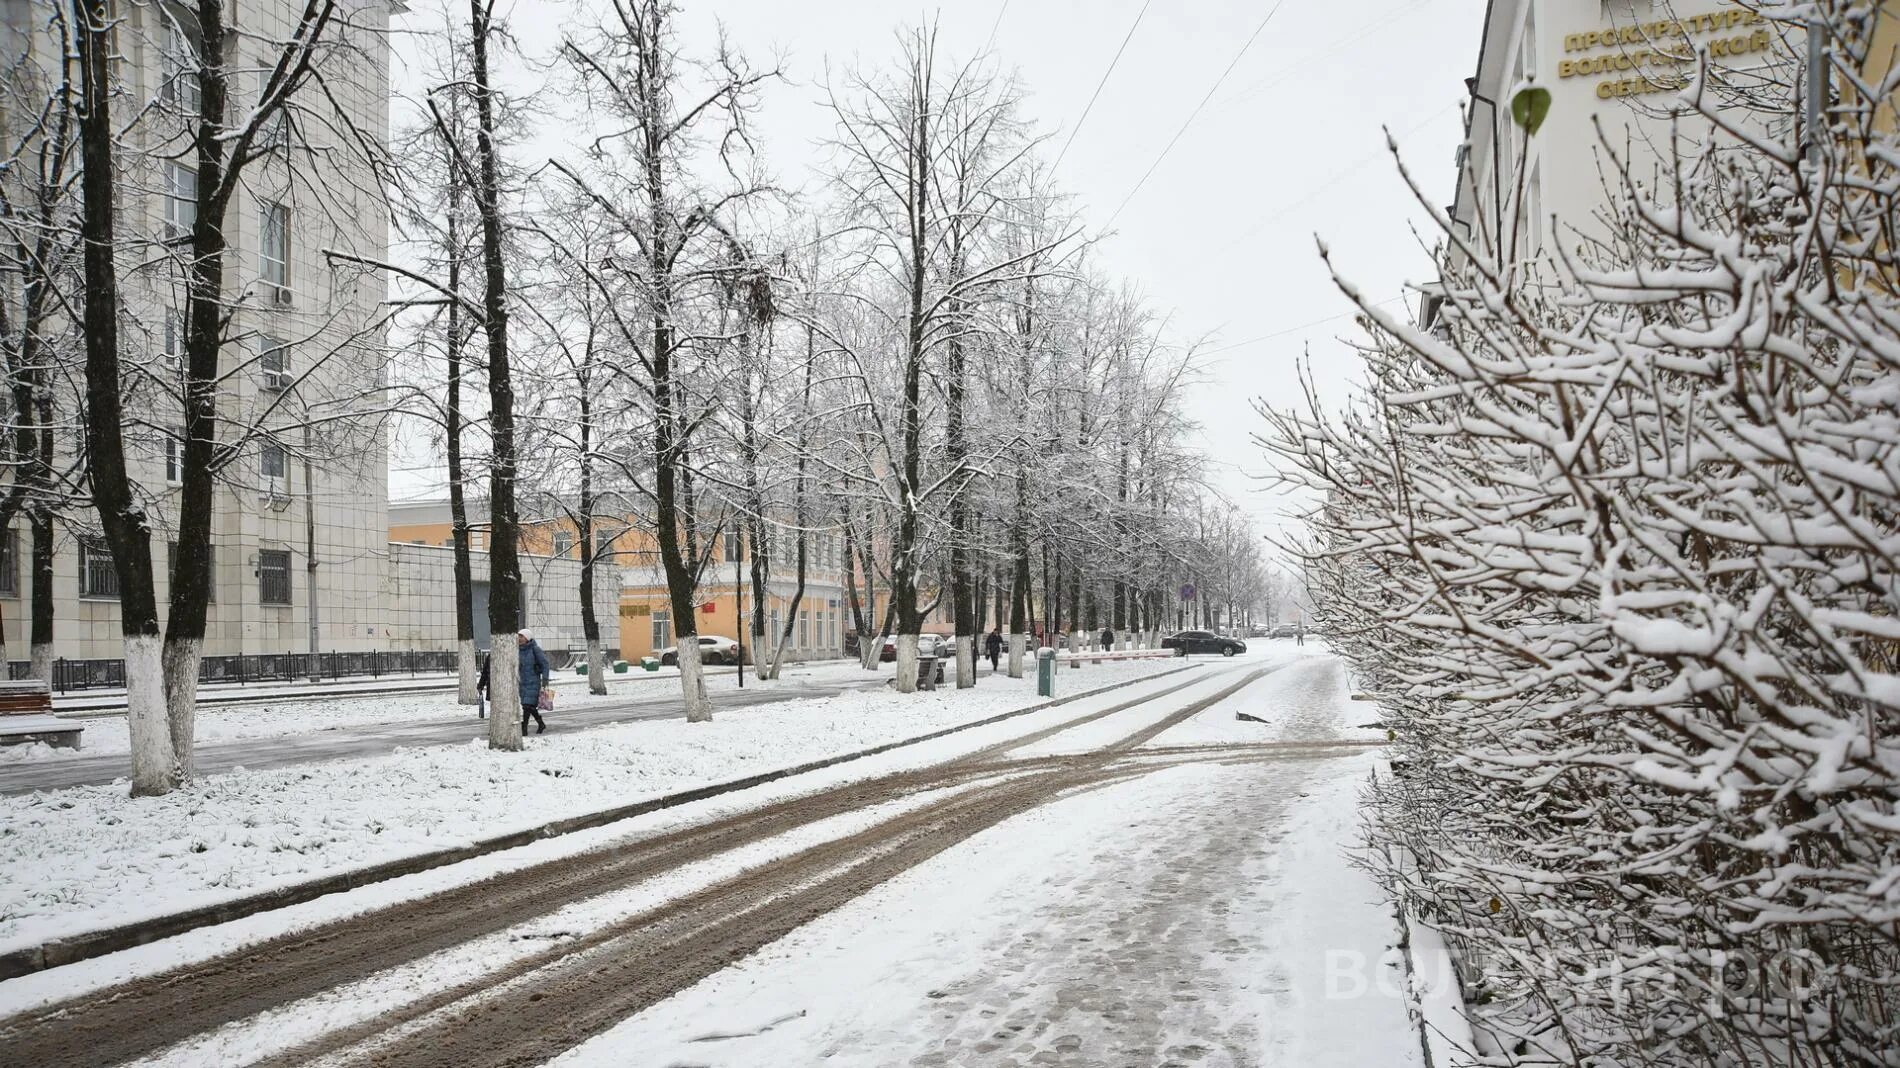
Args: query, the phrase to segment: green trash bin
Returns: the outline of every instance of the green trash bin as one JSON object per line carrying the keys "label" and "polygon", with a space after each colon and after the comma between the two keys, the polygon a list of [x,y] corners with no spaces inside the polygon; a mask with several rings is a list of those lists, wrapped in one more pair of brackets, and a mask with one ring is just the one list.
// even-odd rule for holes
{"label": "green trash bin", "polygon": [[1044,647],[1037,651],[1037,687],[1038,697],[1053,697],[1056,668],[1055,652],[1053,648]]}
{"label": "green trash bin", "polygon": [[578,675],[587,675],[589,668],[588,663],[584,661],[577,663],[575,673]]}
{"label": "green trash bin", "polygon": [[619,674],[624,674],[630,669],[626,661],[622,660],[614,662],[613,669],[614,673]]}

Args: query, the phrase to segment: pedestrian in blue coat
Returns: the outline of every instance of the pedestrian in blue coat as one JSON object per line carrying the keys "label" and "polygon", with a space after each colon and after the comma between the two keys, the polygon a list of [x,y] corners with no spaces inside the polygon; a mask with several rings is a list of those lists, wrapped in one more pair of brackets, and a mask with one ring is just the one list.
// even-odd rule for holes
{"label": "pedestrian in blue coat", "polygon": [[[531,716],[537,726],[537,733],[545,733],[546,724],[540,713],[540,698],[543,691],[548,689],[551,683],[551,665],[545,653],[535,640],[531,629],[523,628],[516,633],[518,660],[518,695],[522,709],[522,730],[525,734]],[[477,689],[485,695],[489,688],[489,660],[485,657]]]}

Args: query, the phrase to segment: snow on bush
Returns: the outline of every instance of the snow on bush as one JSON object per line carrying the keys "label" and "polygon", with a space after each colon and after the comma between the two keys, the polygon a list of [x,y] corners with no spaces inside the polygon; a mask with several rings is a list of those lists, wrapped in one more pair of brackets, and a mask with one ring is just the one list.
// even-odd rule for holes
{"label": "snow on bush", "polygon": [[1817,167],[1799,148],[1793,53],[1736,87],[1704,68],[1679,100],[1724,131],[1714,148],[1660,166],[1660,179],[1605,165],[1619,192],[1601,217],[1603,237],[1531,259],[1507,230],[1504,247],[1436,216],[1446,243],[1443,302],[1431,324],[1398,321],[1365,301],[1367,392],[1346,411],[1271,412],[1268,441],[1288,476],[1325,495],[1302,551],[1328,638],[1379,696],[1399,743],[1397,773],[1372,789],[1371,863],[1406,902],[1446,932],[1503,1063],[1900,1065],[1900,532],[1900,273],[1900,148],[1889,103],[1900,77],[1866,80],[1872,6],[1829,0],[1830,69],[1837,96]]}

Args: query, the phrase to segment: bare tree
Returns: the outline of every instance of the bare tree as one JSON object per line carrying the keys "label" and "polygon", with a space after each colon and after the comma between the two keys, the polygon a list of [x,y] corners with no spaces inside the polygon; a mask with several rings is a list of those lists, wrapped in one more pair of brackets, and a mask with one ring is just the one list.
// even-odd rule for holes
{"label": "bare tree", "polygon": [[616,224],[622,240],[614,253],[584,268],[590,289],[633,296],[643,306],[643,326],[632,311],[617,313],[613,324],[636,361],[641,386],[651,408],[653,532],[668,588],[687,720],[710,721],[697,640],[696,596],[705,559],[700,550],[692,471],[692,443],[703,417],[694,413],[683,365],[691,347],[690,306],[712,275],[693,265],[698,256],[709,269],[723,249],[722,213],[760,192],[758,183],[735,174],[723,192],[700,192],[688,168],[695,139],[710,136],[723,160],[734,165],[747,144],[747,122],[757,87],[776,73],[755,71],[722,44],[704,72],[708,85],[691,101],[676,100],[685,83],[671,25],[672,7],[663,0],[612,0],[605,24],[592,36],[565,41],[561,53],[611,131],[594,142],[595,167],[556,163],[595,206]]}

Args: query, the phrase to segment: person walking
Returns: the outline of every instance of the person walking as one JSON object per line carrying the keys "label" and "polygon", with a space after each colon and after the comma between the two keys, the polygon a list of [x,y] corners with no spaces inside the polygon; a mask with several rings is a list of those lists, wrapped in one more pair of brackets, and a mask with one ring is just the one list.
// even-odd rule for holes
{"label": "person walking", "polygon": [[992,673],[997,672],[1003,644],[1000,628],[996,628],[986,636],[984,644],[986,655],[992,666]]}
{"label": "person walking", "polygon": [[1115,635],[1111,628],[1105,627],[1101,634],[1101,645],[1103,651],[1112,651],[1115,647]]}
{"label": "person walking", "polygon": [[539,645],[530,629],[523,628],[516,633],[518,653],[518,687],[522,710],[522,733],[526,733],[530,716],[535,721],[538,733],[545,733],[546,725],[540,713],[541,696],[551,685],[551,665],[545,653]]}
{"label": "person walking", "polygon": [[[518,696],[522,710],[522,732],[526,734],[530,717],[537,725],[537,733],[545,733],[546,724],[541,715],[541,696],[551,685],[551,665],[545,653],[535,640],[531,630],[524,628],[516,633],[518,661]],[[478,692],[486,698],[489,691],[492,650],[484,659],[478,682]]]}
{"label": "person walking", "polygon": [[1296,633],[1296,646],[1304,647],[1305,641],[1305,634],[1306,632],[1303,620],[1298,623]]}

